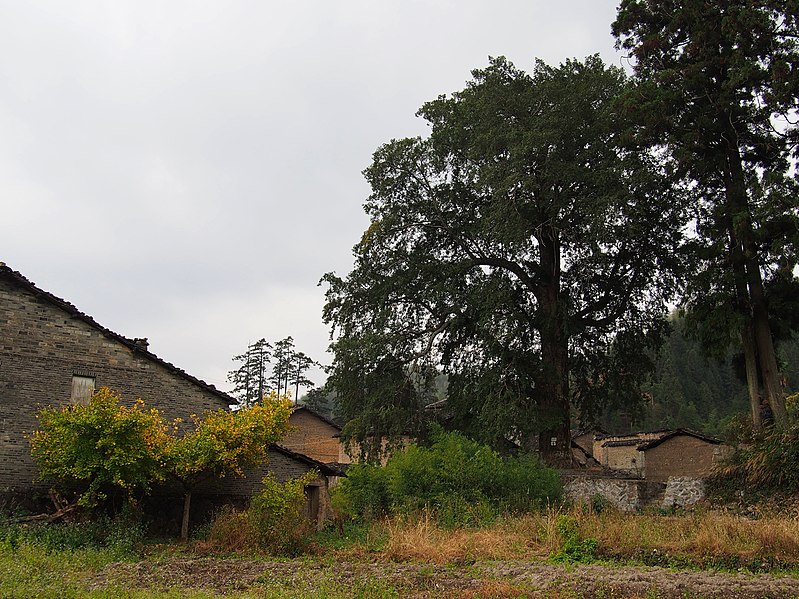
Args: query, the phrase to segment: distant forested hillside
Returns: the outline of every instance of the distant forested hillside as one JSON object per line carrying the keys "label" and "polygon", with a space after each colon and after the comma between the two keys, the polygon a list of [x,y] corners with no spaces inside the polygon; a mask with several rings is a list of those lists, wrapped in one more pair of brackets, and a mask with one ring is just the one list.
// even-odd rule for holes
{"label": "distant forested hillside", "polygon": [[[732,352],[723,362],[705,356],[699,344],[687,337],[683,320],[675,316],[672,320],[673,330],[658,358],[656,380],[644,389],[651,396],[651,400],[639,417],[616,414],[607,414],[602,423],[608,432],[621,432],[625,429],[639,430],[684,427],[716,435],[722,434],[727,421],[736,414],[749,414],[749,405],[742,367]],[[781,344],[778,349],[781,362],[781,369],[788,379],[788,393],[799,391],[799,342],[794,340]]]}

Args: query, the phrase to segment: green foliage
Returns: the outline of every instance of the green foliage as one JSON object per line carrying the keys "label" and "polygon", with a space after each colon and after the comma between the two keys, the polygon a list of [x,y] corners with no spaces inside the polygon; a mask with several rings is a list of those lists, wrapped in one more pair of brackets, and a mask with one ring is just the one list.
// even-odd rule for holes
{"label": "green foliage", "polygon": [[386,468],[370,464],[354,463],[347,468],[347,476],[339,481],[338,485],[331,490],[331,506],[340,514],[351,519],[373,520],[389,512],[390,504],[387,486],[387,472]]}
{"label": "green foliage", "polygon": [[637,131],[643,138],[663,144],[695,191],[695,235],[687,245],[693,267],[682,298],[694,323],[694,333],[706,350],[721,356],[733,342],[750,356],[746,368],[751,381],[760,377],[779,429],[787,425],[774,342],[796,325],[797,251],[799,216],[797,209],[796,146],[799,81],[794,70],[799,61],[799,22],[795,0],[708,2],[704,0],[622,0],[613,29],[619,46],[632,54],[638,85],[626,98],[625,108],[645,125]]}
{"label": "green foliage", "polygon": [[103,515],[99,515],[87,522],[69,522],[53,524],[41,523],[24,526],[8,521],[0,522],[0,545],[13,551],[24,545],[36,546],[50,552],[76,551],[84,549],[107,550],[118,559],[128,559],[137,555],[137,549],[144,540],[146,529],[142,522],[122,516],[113,519]]}
{"label": "green foliage", "polygon": [[284,483],[277,482],[271,474],[263,480],[264,487],[252,500],[247,513],[247,519],[257,545],[273,554],[282,555],[297,555],[307,548],[312,530],[311,523],[304,514],[305,500],[304,488],[318,477],[318,473],[312,470],[301,477],[292,479]]}
{"label": "green foliage", "polygon": [[305,376],[309,369],[320,365],[304,353],[294,350],[294,339],[290,336],[271,344],[263,338],[249,345],[245,353],[234,357],[232,361],[241,363],[238,367],[228,373],[228,380],[233,386],[232,394],[239,399],[241,406],[252,406],[259,402],[270,390],[279,395],[288,395],[293,388],[295,401],[299,396],[299,388],[313,389],[314,383]]}
{"label": "green foliage", "polygon": [[[749,402],[745,385],[736,375],[729,351],[719,358],[708,357],[701,344],[690,337],[685,320],[675,312],[668,318],[672,329],[656,358],[656,371],[652,382],[642,387],[651,400],[632,426],[634,430],[652,430],[683,427],[713,435],[724,435],[726,424],[734,415],[749,412]],[[603,420],[603,428],[609,432],[626,432],[609,414]]]}
{"label": "green foliage", "polygon": [[598,540],[591,538],[581,538],[578,529],[578,522],[573,516],[562,514],[557,517],[556,527],[561,540],[561,545],[559,549],[550,556],[551,560],[558,563],[590,563],[596,560],[596,556],[598,547]]}
{"label": "green foliage", "polygon": [[642,401],[638,385],[652,367],[642,348],[656,346],[663,331],[664,301],[674,293],[679,262],[680,227],[684,218],[682,192],[671,185],[671,165],[645,148],[624,144],[632,120],[614,104],[629,86],[623,71],[593,57],[552,67],[538,61],[532,73],[521,71],[504,58],[492,59],[488,67],[476,70],[464,90],[426,103],[418,113],[431,124],[430,137],[395,140],[378,148],[365,175],[373,190],[365,205],[372,222],[354,249],[355,267],[345,279],[329,272],[324,319],[333,329],[335,358],[329,380],[339,395],[344,416],[352,423],[344,430],[366,449],[379,449],[383,438],[420,435],[426,425],[422,409],[436,393],[435,380],[443,372],[449,376],[448,405],[454,427],[499,448],[510,430],[527,448],[536,446],[541,431],[557,439],[554,450],[547,442],[540,450],[568,455],[570,407],[591,415],[607,402],[634,403]]}
{"label": "green foliage", "polygon": [[413,444],[390,458],[385,466],[358,465],[348,470],[348,475],[336,489],[336,503],[345,513],[366,519],[388,513],[413,513],[429,508],[435,512],[441,524],[448,526],[470,526],[491,522],[500,511],[523,512],[533,510],[559,497],[561,490],[559,477],[555,471],[542,465],[536,458],[529,456],[502,458],[495,451],[460,434],[438,432],[429,448]]}
{"label": "green foliage", "polygon": [[167,439],[167,425],[156,409],[146,409],[142,400],[137,400],[131,408],[120,404],[120,395],[103,386],[94,394],[86,405],[76,404],[60,408],[45,408],[38,413],[39,428],[30,438],[32,456],[38,467],[41,478],[79,485],[81,490],[80,503],[84,505],[95,505],[104,499],[110,490],[115,489],[123,492],[132,500],[137,492],[146,492],[152,484],[165,478],[164,455]]}
{"label": "green foliage", "polygon": [[738,446],[728,460],[716,469],[713,475],[707,482],[708,494],[727,500],[738,499],[742,493],[748,501],[782,497],[789,497],[799,495],[799,470],[796,466],[799,461],[799,422],[794,421],[788,428],[782,431],[772,429],[764,435],[745,445]]}

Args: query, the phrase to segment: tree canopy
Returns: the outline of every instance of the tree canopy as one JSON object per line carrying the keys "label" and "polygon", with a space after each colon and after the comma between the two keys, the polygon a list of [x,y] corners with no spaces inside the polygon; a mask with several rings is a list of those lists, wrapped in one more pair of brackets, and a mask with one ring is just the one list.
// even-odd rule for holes
{"label": "tree canopy", "polygon": [[295,350],[293,337],[289,336],[274,343],[270,343],[263,338],[249,345],[246,352],[233,358],[234,362],[240,362],[239,366],[228,373],[228,380],[233,386],[232,394],[237,398],[241,406],[251,406],[259,403],[268,391],[274,391],[279,395],[287,395],[293,390],[295,403],[299,398],[300,386],[309,391],[314,388],[314,382],[307,377],[308,371],[319,364],[303,352]]}
{"label": "tree canopy", "polygon": [[442,371],[449,376],[448,403],[457,427],[494,444],[509,438],[554,456],[568,453],[571,408],[590,419],[607,401],[638,400],[637,383],[650,367],[642,348],[656,345],[664,330],[665,302],[675,291],[684,203],[682,191],[672,184],[671,162],[651,148],[628,144],[632,124],[615,102],[629,85],[621,69],[605,66],[597,56],[552,67],[538,61],[532,74],[524,73],[503,58],[492,59],[488,68],[475,70],[465,90],[426,103],[418,113],[431,124],[430,137],[394,140],[379,148],[365,174],[373,190],[365,206],[372,222],[354,249],[355,267],[345,279],[329,272],[324,318],[332,326],[334,359],[330,379],[349,423],[345,431],[367,448],[383,437],[419,432],[421,407],[431,395],[430,381]]}

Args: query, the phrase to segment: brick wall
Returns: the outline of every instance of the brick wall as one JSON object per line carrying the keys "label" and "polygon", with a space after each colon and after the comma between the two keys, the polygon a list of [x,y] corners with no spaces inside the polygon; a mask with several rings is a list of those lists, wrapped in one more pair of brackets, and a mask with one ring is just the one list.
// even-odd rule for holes
{"label": "brick wall", "polygon": [[131,403],[140,396],[147,404],[159,408],[167,419],[187,418],[190,414],[228,406],[224,397],[181,376],[159,362],[131,348],[31,291],[0,275],[0,492],[41,488],[41,484],[35,485],[36,471],[32,461],[26,436],[36,429],[35,413],[42,407],[49,405],[63,405],[70,400],[73,373],[92,374],[96,379],[96,387],[107,386],[120,392],[125,402]]}
{"label": "brick wall", "polygon": [[292,414],[289,421],[294,430],[288,433],[280,444],[291,450],[308,456],[323,463],[337,462],[342,463],[347,463],[351,461],[338,437],[339,429],[307,410],[301,409]]}
{"label": "brick wall", "polygon": [[715,444],[687,435],[679,435],[664,441],[658,445],[645,451],[645,476],[648,480],[665,482],[671,477],[686,477],[703,478],[709,475],[714,461],[714,456],[718,451],[719,445]]}

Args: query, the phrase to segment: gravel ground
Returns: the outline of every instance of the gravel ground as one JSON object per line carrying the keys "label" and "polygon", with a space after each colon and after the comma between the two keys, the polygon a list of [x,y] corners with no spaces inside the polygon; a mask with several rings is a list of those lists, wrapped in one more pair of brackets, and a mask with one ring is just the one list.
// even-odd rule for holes
{"label": "gravel ground", "polygon": [[316,581],[324,580],[340,589],[353,588],[378,581],[394,586],[402,597],[530,597],[623,598],[721,598],[728,599],[799,598],[799,578],[768,574],[727,573],[708,571],[678,571],[654,567],[587,565],[568,566],[526,561],[481,562],[466,566],[439,566],[415,563],[319,562],[300,560],[278,562],[211,558],[172,558],[134,563],[119,563],[108,566],[91,583],[90,587],[97,589],[112,585],[159,590],[179,588],[209,590],[221,595],[249,591],[258,594],[259,589],[278,588],[290,593],[314,588]]}

